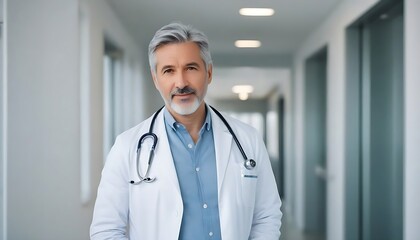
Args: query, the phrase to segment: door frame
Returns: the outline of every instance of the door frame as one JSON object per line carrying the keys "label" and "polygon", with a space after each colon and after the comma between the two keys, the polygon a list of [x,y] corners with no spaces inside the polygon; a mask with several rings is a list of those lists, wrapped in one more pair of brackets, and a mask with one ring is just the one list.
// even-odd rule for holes
{"label": "door frame", "polygon": [[363,224],[364,212],[362,208],[363,204],[363,186],[363,173],[362,169],[363,165],[362,161],[364,152],[362,150],[362,142],[366,141],[366,137],[362,132],[363,121],[366,121],[366,107],[362,115],[362,105],[367,103],[362,101],[363,95],[368,94],[367,91],[370,90],[370,82],[365,80],[369,78],[362,69],[369,69],[368,63],[361,63],[361,59],[366,59],[362,50],[363,43],[366,39],[361,26],[379,17],[381,13],[403,2],[403,0],[381,0],[362,16],[351,24],[346,30],[346,49],[345,53],[346,59],[346,78],[345,87],[346,91],[345,104],[345,201],[345,227],[344,240],[358,240],[363,239]]}
{"label": "door frame", "polygon": [[[305,59],[305,112],[304,123],[305,141],[304,145],[305,179],[305,205],[305,230],[321,236],[327,234],[327,209],[326,205],[327,199],[328,177],[327,152],[327,97],[328,81],[327,77],[328,59],[328,46],[324,45]],[[312,77],[315,75],[319,75],[320,71],[323,71],[322,79],[318,76]],[[322,124],[321,131],[323,132],[319,136],[319,124]],[[310,106],[320,101],[322,105],[317,104],[311,107]],[[313,159],[324,161],[322,162],[314,162]],[[309,88],[310,84],[314,87]],[[320,64],[323,64],[320,69]],[[314,205],[319,207],[314,208]]]}

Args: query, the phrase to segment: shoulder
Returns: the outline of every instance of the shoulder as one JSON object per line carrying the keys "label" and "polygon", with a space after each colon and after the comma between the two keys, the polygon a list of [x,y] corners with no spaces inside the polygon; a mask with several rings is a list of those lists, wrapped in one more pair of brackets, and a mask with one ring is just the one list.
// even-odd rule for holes
{"label": "shoulder", "polygon": [[[227,114],[221,113],[223,117],[227,122],[232,129],[235,134],[238,135],[238,139],[240,137],[246,138],[250,137],[255,138],[255,135],[259,134],[257,130],[252,126],[237,119]],[[220,118],[214,111],[212,121],[217,122],[215,123],[219,122],[222,124],[215,124],[217,125],[221,125],[227,127]]]}
{"label": "shoulder", "polygon": [[233,117],[229,115],[223,114],[225,115],[223,115],[231,126],[240,130],[239,132],[249,133],[253,134],[257,132],[256,128],[255,128],[252,126]]}

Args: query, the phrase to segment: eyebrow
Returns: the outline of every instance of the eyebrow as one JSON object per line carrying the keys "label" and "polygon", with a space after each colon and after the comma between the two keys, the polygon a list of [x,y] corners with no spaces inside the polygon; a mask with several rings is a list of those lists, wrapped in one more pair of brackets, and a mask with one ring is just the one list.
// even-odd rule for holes
{"label": "eyebrow", "polygon": [[192,66],[199,67],[199,64],[195,62],[192,62],[187,64],[185,65],[189,67]]}
{"label": "eyebrow", "polygon": [[[201,66],[196,62],[189,62],[191,63],[187,63],[185,66],[189,67],[193,66],[198,68]],[[161,72],[167,69],[174,68],[174,65],[165,65],[161,67],[160,70]]]}
{"label": "eyebrow", "polygon": [[161,67],[160,71],[164,71],[166,69],[175,67],[172,65],[165,65]]}

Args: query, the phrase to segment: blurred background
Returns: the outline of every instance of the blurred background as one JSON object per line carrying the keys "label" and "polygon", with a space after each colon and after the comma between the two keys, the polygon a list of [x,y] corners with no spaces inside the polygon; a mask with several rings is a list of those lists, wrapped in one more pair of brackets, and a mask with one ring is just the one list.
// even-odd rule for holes
{"label": "blurred background", "polygon": [[[220,110],[256,127],[266,142],[283,204],[282,209],[284,214],[281,240],[420,240],[420,146],[420,67],[418,57],[420,53],[420,0],[256,0],[206,1],[182,0],[173,1],[155,0],[0,0],[0,210],[0,239],[73,239],[89,239],[89,230],[96,193],[105,157],[117,135],[148,117],[163,103],[151,80],[147,56],[147,46],[155,31],[164,25],[174,21],[190,24],[204,32],[209,38],[214,64],[214,75],[206,101]],[[242,8],[267,8],[265,12],[248,13]],[[237,40],[253,40],[245,45]]]}

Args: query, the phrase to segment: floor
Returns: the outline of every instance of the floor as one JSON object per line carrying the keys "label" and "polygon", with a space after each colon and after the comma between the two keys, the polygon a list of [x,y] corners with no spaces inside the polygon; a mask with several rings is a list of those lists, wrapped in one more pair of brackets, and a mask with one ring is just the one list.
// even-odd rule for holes
{"label": "floor", "polygon": [[314,234],[304,233],[297,228],[291,221],[289,221],[285,218],[283,218],[281,230],[281,235],[280,240],[326,240],[325,236],[318,234]]}

